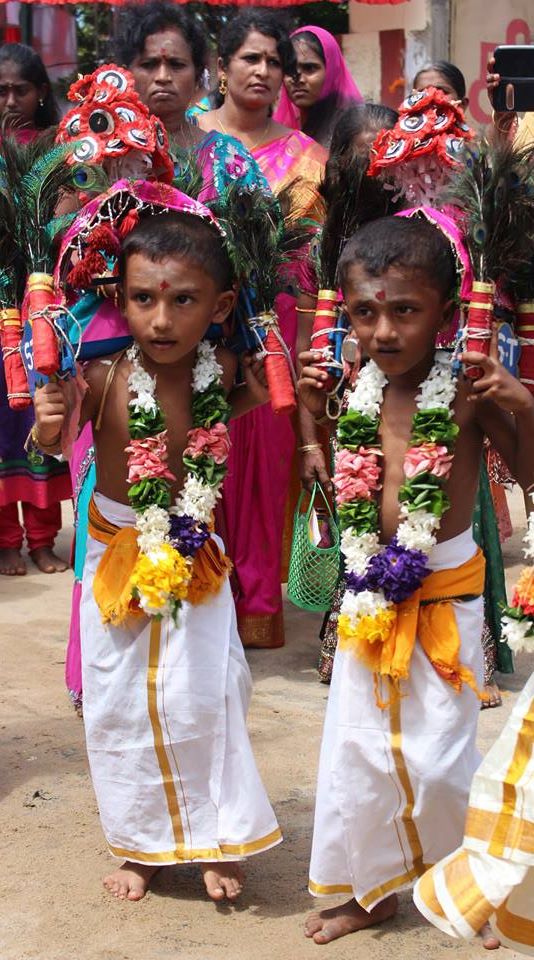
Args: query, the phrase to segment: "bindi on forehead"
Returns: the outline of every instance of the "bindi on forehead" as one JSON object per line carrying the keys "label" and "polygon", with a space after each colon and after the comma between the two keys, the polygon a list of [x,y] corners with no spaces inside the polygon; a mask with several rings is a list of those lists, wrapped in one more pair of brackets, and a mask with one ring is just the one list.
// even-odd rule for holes
{"label": "bindi on forehead", "polygon": [[167,290],[170,286],[170,284],[165,280],[164,280],[160,282],[160,291],[164,291]]}
{"label": "bindi on forehead", "polygon": [[386,295],[385,290],[381,289],[376,292],[376,299],[379,301],[384,301],[386,297]]}

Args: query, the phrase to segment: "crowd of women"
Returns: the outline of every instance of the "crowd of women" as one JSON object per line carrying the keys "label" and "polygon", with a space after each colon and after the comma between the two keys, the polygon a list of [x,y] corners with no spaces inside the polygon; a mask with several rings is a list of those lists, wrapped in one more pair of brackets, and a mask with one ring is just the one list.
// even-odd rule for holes
{"label": "crowd of women", "polygon": [[[112,59],[130,71],[140,100],[166,127],[176,170],[194,153],[202,172],[204,196],[216,194],[235,178],[270,189],[276,196],[291,184],[292,215],[322,222],[324,196],[339,164],[354,154],[367,156],[377,131],[395,126],[397,112],[379,103],[365,103],[335,38],[324,29],[306,25],[289,34],[278,15],[254,8],[238,13],[223,28],[218,39],[217,79],[209,93],[205,88],[208,53],[204,30],[186,8],[162,2],[124,8],[117,19]],[[245,415],[233,425],[229,470],[217,521],[234,565],[233,582],[240,634],[245,646],[272,648],[285,643],[281,585],[285,578],[292,517],[300,482],[309,488],[316,479],[329,487],[329,458],[326,440],[306,409],[299,409],[296,419],[275,415],[266,404]],[[77,521],[74,571],[79,584],[84,557],[86,507],[94,480],[90,431],[80,438],[69,467],[48,456],[37,463],[24,453],[24,441],[31,426],[31,413],[9,411],[4,380],[0,382],[0,574],[21,575],[27,570],[21,552],[24,534],[32,560],[47,574],[67,568],[52,550],[60,524],[60,502],[74,495]],[[54,135],[61,115],[42,61],[29,47],[9,43],[0,49],[0,113],[4,130],[23,143]],[[480,507],[474,520],[480,539],[491,558],[492,577],[487,586],[487,626],[484,639],[490,705],[499,705],[498,691],[493,685],[493,669],[511,669],[504,646],[497,664],[498,610],[504,591],[499,539],[510,534],[501,474],[489,456],[490,474],[481,479]],[[309,344],[317,285],[308,263],[298,263],[276,305],[282,334],[293,357]],[[440,61],[421,70],[412,82],[416,91],[432,85],[460,106],[467,105],[465,82],[459,69]],[[75,588],[67,682],[76,702],[80,702],[81,688]],[[324,618],[320,678],[329,681],[336,638],[336,607]],[[498,126],[497,136],[509,136],[509,130]]]}

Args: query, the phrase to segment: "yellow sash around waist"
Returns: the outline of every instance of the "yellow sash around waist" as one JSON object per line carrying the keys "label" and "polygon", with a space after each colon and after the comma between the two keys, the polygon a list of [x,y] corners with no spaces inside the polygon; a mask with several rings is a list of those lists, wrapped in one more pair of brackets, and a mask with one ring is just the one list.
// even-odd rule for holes
{"label": "yellow sash around waist", "polygon": [[482,595],[484,588],[485,562],[480,548],[472,558],[458,567],[434,572],[427,576],[417,591],[395,607],[396,617],[391,629],[383,641],[370,634],[350,635],[350,629],[344,629],[342,614],[340,618],[340,636],[342,648],[348,649],[375,674],[377,703],[383,709],[391,703],[382,701],[378,692],[378,683],[381,677],[389,678],[398,695],[400,680],[409,678],[410,662],[417,637],[427,657],[438,674],[460,693],[463,683],[468,684],[482,700],[486,696],[479,691],[472,671],[459,662],[461,641],[452,602],[473,599]]}
{"label": "yellow sash around waist", "polygon": [[[131,578],[139,553],[136,530],[132,527],[120,528],[108,521],[100,512],[92,497],[89,506],[89,533],[96,541],[108,545],[96,569],[93,584],[93,593],[104,623],[120,624],[130,615],[145,615],[131,596]],[[222,553],[214,540],[209,538],[197,552],[193,560],[192,575],[188,590],[187,601],[193,604],[200,604],[210,595],[216,594],[231,571],[231,563],[228,557]]]}

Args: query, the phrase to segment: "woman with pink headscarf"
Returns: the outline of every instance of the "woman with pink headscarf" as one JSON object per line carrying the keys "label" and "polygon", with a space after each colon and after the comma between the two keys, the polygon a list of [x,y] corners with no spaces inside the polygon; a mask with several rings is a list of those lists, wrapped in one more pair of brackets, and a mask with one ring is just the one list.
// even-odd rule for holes
{"label": "woman with pink headscarf", "polygon": [[327,30],[314,26],[304,26],[293,32],[291,36],[296,55],[297,67],[295,75],[285,77],[278,106],[274,115],[276,121],[294,129],[299,129],[328,149],[332,138],[333,130],[341,111],[352,105],[363,101],[362,95],[351,74],[336,39]]}

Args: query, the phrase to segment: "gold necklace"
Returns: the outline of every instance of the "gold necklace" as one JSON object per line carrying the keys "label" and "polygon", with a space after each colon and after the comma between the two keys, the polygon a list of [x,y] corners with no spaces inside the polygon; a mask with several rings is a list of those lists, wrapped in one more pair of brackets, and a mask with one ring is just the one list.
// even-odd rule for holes
{"label": "gold necklace", "polygon": [[[266,136],[271,124],[273,118],[269,117],[266,126],[257,139],[252,143],[248,144],[244,144],[249,151],[253,150],[260,145]],[[227,136],[233,136],[226,130],[218,114],[217,119],[218,125],[222,133]],[[242,136],[236,137],[244,142]]]}

